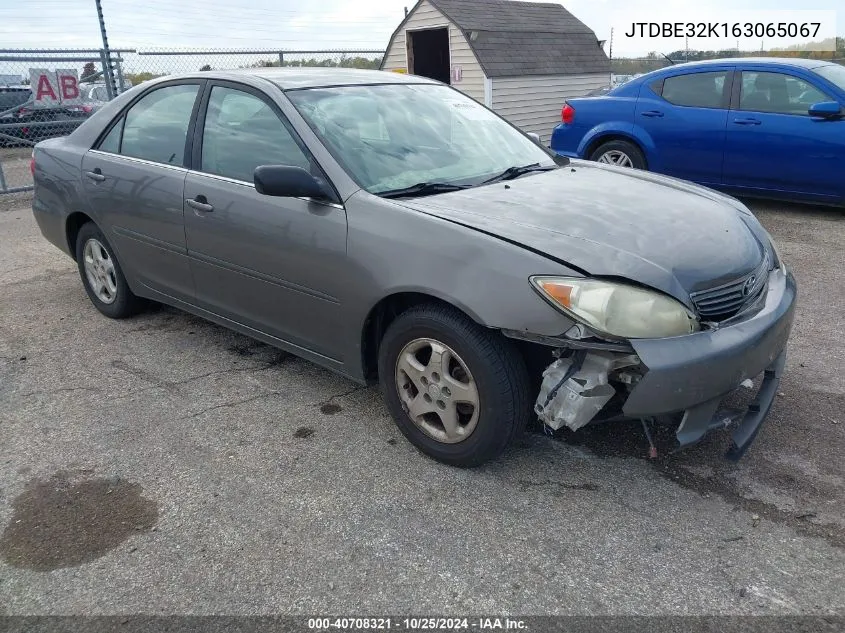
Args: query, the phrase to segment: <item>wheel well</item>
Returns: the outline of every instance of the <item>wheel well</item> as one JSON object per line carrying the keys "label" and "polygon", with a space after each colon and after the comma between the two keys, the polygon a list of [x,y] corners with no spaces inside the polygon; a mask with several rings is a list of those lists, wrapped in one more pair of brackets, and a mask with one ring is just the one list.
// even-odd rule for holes
{"label": "wheel well", "polygon": [[619,133],[608,134],[602,135],[595,139],[593,139],[587,147],[584,153],[585,158],[589,159],[593,152],[602,144],[615,140],[624,141],[632,144],[638,148],[642,155],[644,160],[646,160],[646,154],[642,145],[635,138]]}
{"label": "wheel well", "polygon": [[380,342],[389,325],[402,313],[415,306],[425,303],[439,305],[445,305],[457,309],[454,305],[436,297],[422,293],[410,292],[403,292],[387,296],[378,302],[371,310],[364,324],[361,343],[363,369],[365,378],[372,383],[378,379],[378,355]]}
{"label": "wheel well", "polygon": [[[370,312],[363,328],[361,345],[364,374],[367,381],[373,383],[378,380],[378,355],[380,342],[389,325],[402,313],[415,306],[422,304],[444,305],[460,311],[471,319],[473,318],[452,304],[436,297],[422,293],[406,292],[391,295],[382,299]],[[529,370],[532,386],[535,390],[539,389],[542,371],[553,360],[551,354],[553,348],[520,340],[511,340],[512,344],[522,356]]]}
{"label": "wheel well", "polygon": [[76,245],[77,237],[82,226],[87,223],[94,221],[88,216],[81,212],[75,212],[68,217],[66,223],[66,236],[70,254],[73,259],[76,260]]}

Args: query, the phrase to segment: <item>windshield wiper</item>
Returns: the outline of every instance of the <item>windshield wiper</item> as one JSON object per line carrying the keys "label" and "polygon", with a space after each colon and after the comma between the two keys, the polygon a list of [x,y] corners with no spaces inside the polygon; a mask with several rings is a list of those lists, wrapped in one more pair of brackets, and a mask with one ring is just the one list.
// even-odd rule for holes
{"label": "windshield wiper", "polygon": [[502,181],[511,180],[528,173],[553,170],[557,168],[554,166],[541,167],[539,163],[533,163],[533,164],[521,166],[513,166],[508,168],[501,173],[479,184],[484,185]]}
{"label": "windshield wiper", "polygon": [[378,195],[384,198],[396,198],[433,195],[457,191],[467,189],[468,185],[461,185],[439,182],[421,182],[408,187],[381,192]]}

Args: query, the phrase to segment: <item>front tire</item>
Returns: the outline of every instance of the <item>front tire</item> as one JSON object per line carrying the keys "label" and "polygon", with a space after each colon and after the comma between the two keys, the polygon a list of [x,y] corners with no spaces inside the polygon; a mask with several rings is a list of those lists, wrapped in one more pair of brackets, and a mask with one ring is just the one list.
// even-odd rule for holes
{"label": "front tire", "polygon": [[594,150],[590,157],[592,161],[623,167],[645,170],[647,168],[645,159],[642,152],[637,146],[630,142],[622,140],[613,140],[602,144]]}
{"label": "front tire", "polygon": [[126,318],[135,315],[144,308],[145,302],[131,292],[113,250],[101,230],[91,221],[81,227],[77,236],[75,250],[78,267],[84,288],[94,306],[105,316],[116,319]]}
{"label": "front tire", "polygon": [[524,429],[531,414],[528,377],[523,358],[511,343],[499,334],[481,327],[454,308],[436,305],[421,305],[404,312],[390,324],[381,342],[379,353],[379,376],[388,407],[399,429],[423,453],[446,464],[463,467],[473,467],[499,456],[509,443]]}

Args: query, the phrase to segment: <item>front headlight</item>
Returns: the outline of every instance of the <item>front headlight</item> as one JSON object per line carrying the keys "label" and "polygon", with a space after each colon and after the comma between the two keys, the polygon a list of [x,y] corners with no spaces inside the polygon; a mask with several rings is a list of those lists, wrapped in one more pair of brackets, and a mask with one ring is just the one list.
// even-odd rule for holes
{"label": "front headlight", "polygon": [[770,245],[775,257],[775,268],[781,268],[785,274],[786,270],[786,265],[784,261],[780,251],[777,246],[776,242],[769,236],[769,241]]}
{"label": "front headlight", "polygon": [[600,332],[623,338],[658,338],[685,335],[699,330],[700,326],[695,317],[679,302],[663,294],[631,285],[592,279],[534,276],[529,280],[545,299],[577,320]]}

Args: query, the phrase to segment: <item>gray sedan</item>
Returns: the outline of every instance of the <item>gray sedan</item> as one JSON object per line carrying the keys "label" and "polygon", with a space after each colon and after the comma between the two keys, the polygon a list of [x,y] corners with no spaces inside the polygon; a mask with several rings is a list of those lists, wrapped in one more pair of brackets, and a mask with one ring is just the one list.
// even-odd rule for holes
{"label": "gray sedan", "polygon": [[[446,463],[469,467],[498,456],[534,417],[553,430],[622,419],[675,425],[681,446],[695,442],[712,429],[732,426],[734,458],[752,442],[775,397],[793,317],[797,287],[768,234],[740,201],[700,187],[648,173],[559,158],[489,110],[450,87],[418,77],[372,71],[321,69],[258,69],[239,72],[206,72],[144,83],[107,104],[68,137],[39,143],[34,150],[34,214],[45,237],[78,261],[82,283],[94,306],[106,316],[124,319],[153,301],[166,303],[294,353],[361,383],[380,382],[390,411],[404,435],[425,453]],[[764,374],[754,404],[742,414],[719,413],[722,398],[760,374]]]}

